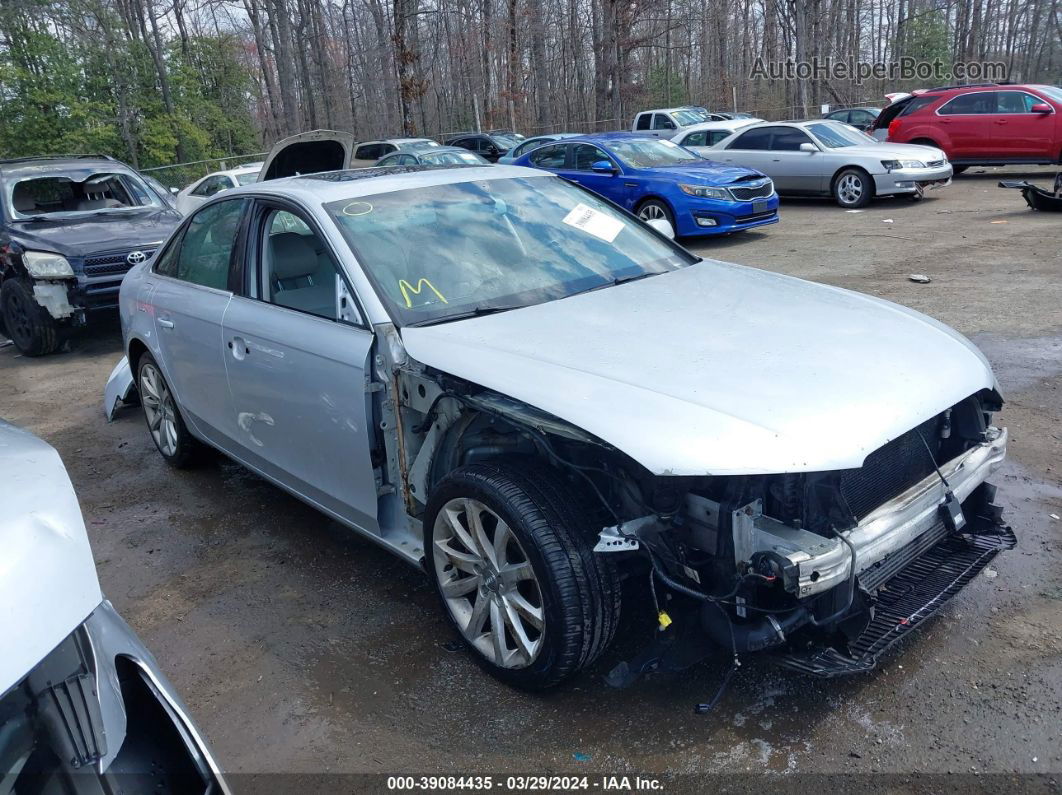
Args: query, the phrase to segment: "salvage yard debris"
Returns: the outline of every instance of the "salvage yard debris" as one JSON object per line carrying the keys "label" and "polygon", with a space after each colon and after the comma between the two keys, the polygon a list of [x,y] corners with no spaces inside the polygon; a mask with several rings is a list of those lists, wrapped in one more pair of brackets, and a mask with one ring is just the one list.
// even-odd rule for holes
{"label": "salvage yard debris", "polygon": [[930,283],[931,279],[929,276],[921,274],[912,274],[908,277],[910,281],[923,284]]}

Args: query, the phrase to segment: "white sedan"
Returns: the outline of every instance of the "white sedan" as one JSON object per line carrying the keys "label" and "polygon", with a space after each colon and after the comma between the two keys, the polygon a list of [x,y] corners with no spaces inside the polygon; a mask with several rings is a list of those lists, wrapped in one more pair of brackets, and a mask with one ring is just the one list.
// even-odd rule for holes
{"label": "white sedan", "polygon": [[233,169],[215,172],[207,175],[187,186],[176,194],[176,207],[182,214],[186,215],[216,194],[231,188],[256,182],[262,166],[261,161],[241,166]]}

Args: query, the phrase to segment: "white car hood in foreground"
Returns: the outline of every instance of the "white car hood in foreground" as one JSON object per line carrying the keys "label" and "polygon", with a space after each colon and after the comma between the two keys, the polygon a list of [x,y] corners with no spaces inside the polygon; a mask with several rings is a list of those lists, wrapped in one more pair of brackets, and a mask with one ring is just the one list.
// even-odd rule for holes
{"label": "white car hood in foreground", "polygon": [[57,451],[33,435],[0,420],[0,650],[0,695],[14,685],[91,614],[103,599],[81,512],[71,483]]}
{"label": "white car hood in foreground", "polygon": [[996,384],[987,361],[967,339],[932,319],[898,305],[853,292],[736,265],[707,261],[681,270],[501,314],[401,331],[408,353],[418,361],[530,404],[598,436],[658,475],[759,474],[859,467],[870,452],[967,396]]}

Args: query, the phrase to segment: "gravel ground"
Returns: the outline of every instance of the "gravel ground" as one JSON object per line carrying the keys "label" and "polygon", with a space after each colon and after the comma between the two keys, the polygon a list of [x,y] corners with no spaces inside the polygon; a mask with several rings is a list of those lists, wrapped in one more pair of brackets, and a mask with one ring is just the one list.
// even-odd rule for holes
{"label": "gravel ground", "polygon": [[[966,174],[920,203],[889,199],[849,214],[824,201],[786,201],[780,225],[693,247],[698,253],[867,292],[922,310],[971,336],[991,358],[1008,401],[1001,419],[1012,431],[1011,456],[995,480],[1019,541],[938,615],[872,674],[824,683],[747,660],[714,713],[697,717],[690,708],[716,691],[727,662],[711,660],[681,675],[659,675],[621,693],[605,687],[599,676],[617,660],[614,654],[569,686],[542,697],[513,692],[484,675],[465,653],[448,651],[449,636],[425,580],[417,572],[224,459],[188,473],[169,470],[154,450],[137,409],[125,409],[111,425],[101,417],[102,385],[122,349],[116,323],[77,337],[59,355],[37,360],[20,357],[12,347],[0,348],[0,415],[41,435],[61,452],[80,497],[105,592],[153,651],[184,697],[224,767],[233,772],[455,772],[693,773],[1062,772],[1062,523],[1049,515],[1062,515],[1062,260],[1058,244],[1061,217],[1029,211],[1017,192],[998,190],[994,182],[1015,169]],[[931,284],[910,283],[913,272],[929,275]],[[637,644],[628,622],[622,644]]]}

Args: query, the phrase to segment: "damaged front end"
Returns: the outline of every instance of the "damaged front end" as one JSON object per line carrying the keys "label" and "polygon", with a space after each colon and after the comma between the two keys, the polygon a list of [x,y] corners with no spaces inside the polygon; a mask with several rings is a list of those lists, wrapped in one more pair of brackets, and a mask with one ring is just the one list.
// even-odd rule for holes
{"label": "damaged front end", "polygon": [[931,615],[981,571],[999,550],[1014,547],[1015,537],[1004,524],[988,476],[1004,458],[1008,432],[990,425],[991,412],[999,408],[999,397],[987,389],[959,403],[871,453],[860,468],[840,471],[699,479],[677,478],[668,486],[678,495],[676,511],[646,516],[605,529],[597,549],[603,553],[638,548],[648,554],[654,586],[664,586],[666,597],[659,609],[661,631],[650,648],[614,669],[608,680],[623,687],[648,670],[680,668],[710,653],[741,654],[769,649],[781,665],[822,677],[870,670],[882,653]]}

